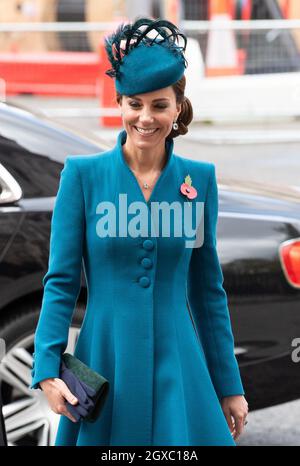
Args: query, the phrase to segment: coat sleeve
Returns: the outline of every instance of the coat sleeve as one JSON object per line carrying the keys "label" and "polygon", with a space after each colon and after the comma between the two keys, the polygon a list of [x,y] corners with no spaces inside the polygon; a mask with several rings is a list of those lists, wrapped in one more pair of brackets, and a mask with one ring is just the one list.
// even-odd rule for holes
{"label": "coat sleeve", "polygon": [[43,279],[43,285],[44,289],[41,310],[34,340],[33,364],[31,373],[32,377],[30,388],[35,389],[40,388],[39,381],[51,377],[59,377],[59,372],[61,355],[67,347],[69,328],[81,286],[81,273],[84,226],[84,202],[79,170],[74,156],[69,155],[61,172],[59,186],[52,215],[48,270]]}
{"label": "coat sleeve", "polygon": [[223,276],[216,248],[216,233],[218,213],[218,191],[214,164],[210,164],[211,168],[204,211],[204,241],[202,246],[193,249],[190,264],[187,283],[187,299],[204,352],[212,381],[219,399],[232,395],[245,395],[241,379],[238,364],[234,352],[234,343],[227,301],[226,293],[223,287]]}

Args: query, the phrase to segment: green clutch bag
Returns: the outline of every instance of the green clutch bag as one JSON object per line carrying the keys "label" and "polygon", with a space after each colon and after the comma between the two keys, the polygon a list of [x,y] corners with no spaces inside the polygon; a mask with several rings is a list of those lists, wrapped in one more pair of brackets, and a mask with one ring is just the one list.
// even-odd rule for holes
{"label": "green clutch bag", "polygon": [[70,390],[80,402],[76,405],[72,405],[67,402],[68,408],[77,420],[83,419],[89,422],[95,422],[99,416],[103,407],[109,391],[109,384],[108,380],[100,374],[93,370],[73,355],[69,353],[63,353],[61,359],[60,377],[61,377],[67,385]]}

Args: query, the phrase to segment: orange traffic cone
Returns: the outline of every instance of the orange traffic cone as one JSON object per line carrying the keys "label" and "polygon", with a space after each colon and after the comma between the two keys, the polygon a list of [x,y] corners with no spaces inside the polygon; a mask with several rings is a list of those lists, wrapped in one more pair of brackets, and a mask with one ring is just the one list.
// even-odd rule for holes
{"label": "orange traffic cone", "polygon": [[[208,39],[206,57],[206,65],[205,76],[212,76],[237,75],[244,73],[239,61],[239,55],[236,44],[234,32],[230,27],[230,22],[233,16],[233,10],[234,4],[233,0],[211,0],[209,4],[209,16],[211,23],[217,28],[211,29],[208,33]],[[228,23],[228,29],[218,29],[218,23]]]}

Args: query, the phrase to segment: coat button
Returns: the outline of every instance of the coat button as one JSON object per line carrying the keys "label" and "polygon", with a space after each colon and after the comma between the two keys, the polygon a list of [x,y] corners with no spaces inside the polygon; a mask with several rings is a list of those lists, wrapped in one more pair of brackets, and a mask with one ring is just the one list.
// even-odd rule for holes
{"label": "coat button", "polygon": [[149,258],[143,258],[141,262],[141,264],[144,268],[149,269],[152,267],[153,263],[151,259]]}
{"label": "coat button", "polygon": [[149,286],[150,284],[150,279],[148,277],[144,276],[142,277],[140,277],[139,282],[141,286],[145,288]]}
{"label": "coat button", "polygon": [[153,242],[150,240],[148,239],[144,241],[143,244],[143,248],[147,250],[152,250],[154,246]]}

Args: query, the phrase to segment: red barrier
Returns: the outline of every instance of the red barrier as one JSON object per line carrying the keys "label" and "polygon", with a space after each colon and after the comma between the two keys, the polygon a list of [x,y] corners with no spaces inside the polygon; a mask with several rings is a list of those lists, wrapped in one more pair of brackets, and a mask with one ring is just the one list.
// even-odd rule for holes
{"label": "red barrier", "polygon": [[63,96],[97,96],[100,66],[99,61],[99,54],[92,52],[55,52],[33,53],[20,53],[2,52],[0,55],[0,78],[4,79],[6,83],[6,95],[15,95],[23,93]]}

